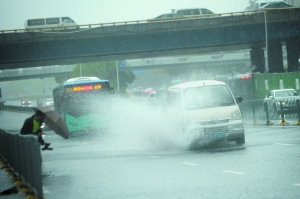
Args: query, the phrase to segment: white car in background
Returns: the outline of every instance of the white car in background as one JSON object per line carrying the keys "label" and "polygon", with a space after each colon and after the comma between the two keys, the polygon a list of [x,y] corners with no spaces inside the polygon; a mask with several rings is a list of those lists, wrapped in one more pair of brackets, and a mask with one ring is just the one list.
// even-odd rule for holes
{"label": "white car in background", "polygon": [[53,107],[54,105],[54,103],[53,98],[48,98],[44,99],[38,99],[37,102],[38,107]]}
{"label": "white car in background", "polygon": [[300,99],[300,94],[294,89],[279,89],[277,90],[272,90],[268,93],[263,102],[266,103],[269,112],[270,114],[270,111],[274,113],[281,114],[281,110],[280,105],[282,102],[282,109],[284,114],[287,113],[297,113],[297,107],[296,100],[299,99]]}

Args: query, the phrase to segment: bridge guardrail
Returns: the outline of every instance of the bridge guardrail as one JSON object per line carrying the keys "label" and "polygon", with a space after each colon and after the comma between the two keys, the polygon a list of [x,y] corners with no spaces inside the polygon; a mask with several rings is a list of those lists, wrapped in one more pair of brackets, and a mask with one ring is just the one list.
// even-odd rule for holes
{"label": "bridge guardrail", "polygon": [[[211,14],[204,15],[190,16],[186,16],[177,18],[169,19],[163,19],[159,21],[155,20],[148,19],[144,20],[138,20],[119,22],[96,23],[92,24],[86,24],[73,26],[57,27],[50,27],[44,28],[45,29],[53,28],[52,29],[53,31],[58,30],[69,30],[73,32],[75,32],[97,27],[110,26],[120,25],[135,24],[151,22],[169,21],[194,19],[198,19],[209,18],[226,16],[245,15],[255,13],[263,13],[263,12],[267,13],[274,10],[276,11],[285,10],[292,10],[299,9],[299,7],[290,7],[288,8],[283,8],[277,9],[279,8],[273,8],[261,10],[255,10],[251,11],[247,10],[248,11],[234,12],[225,13]],[[43,28],[33,28],[35,29],[22,29],[4,30],[0,30],[0,33],[4,34],[5,33],[20,33],[34,31],[38,32],[42,32]],[[74,31],[74,27],[76,28],[75,31]],[[80,29],[83,28],[85,29]]]}
{"label": "bridge guardrail", "polygon": [[41,167],[42,161],[41,154],[40,145],[37,140],[37,136],[31,135],[23,135],[11,133],[7,132],[0,128],[0,157],[1,161],[4,166],[5,170],[9,172],[16,181],[14,186],[20,186],[21,189],[19,191],[28,193],[31,196],[39,199],[43,199],[42,182],[42,172]]}

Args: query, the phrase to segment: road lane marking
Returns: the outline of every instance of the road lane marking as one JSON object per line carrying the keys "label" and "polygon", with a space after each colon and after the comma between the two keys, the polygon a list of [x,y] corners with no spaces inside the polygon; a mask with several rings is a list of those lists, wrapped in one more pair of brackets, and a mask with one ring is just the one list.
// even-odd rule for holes
{"label": "road lane marking", "polygon": [[183,164],[191,166],[198,166],[199,164],[192,163],[188,162],[180,162]]}
{"label": "road lane marking", "polygon": [[296,144],[292,144],[280,143],[273,143],[276,145],[281,145],[288,146],[292,146]]}
{"label": "road lane marking", "polygon": [[235,171],[227,170],[223,170],[222,172],[234,174],[239,175],[244,175],[247,173]]}
{"label": "road lane marking", "polygon": [[157,159],[161,157],[158,156],[147,156],[151,158],[156,158]]}
{"label": "road lane marking", "polygon": [[45,186],[41,187],[43,188],[43,193],[50,193],[50,192]]}
{"label": "road lane marking", "polygon": [[295,186],[300,186],[300,184],[292,184]]}

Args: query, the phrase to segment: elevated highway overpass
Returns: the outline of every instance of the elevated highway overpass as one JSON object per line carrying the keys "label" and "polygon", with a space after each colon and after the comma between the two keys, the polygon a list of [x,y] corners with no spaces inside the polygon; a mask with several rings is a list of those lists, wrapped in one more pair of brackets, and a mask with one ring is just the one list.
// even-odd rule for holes
{"label": "elevated highway overpass", "polygon": [[250,66],[250,56],[249,52],[247,53],[239,53],[223,54],[223,53],[211,55],[186,56],[170,57],[165,57],[147,58],[143,59],[127,60],[121,64],[119,69],[120,71],[141,70],[173,67],[176,66],[184,67],[191,66],[197,66],[201,67],[212,66],[210,67],[217,66],[234,66],[241,65]]}
{"label": "elevated highway overpass", "polygon": [[70,65],[60,66],[57,65],[55,66],[35,67],[31,68],[27,68],[9,69],[0,71],[0,82],[7,81],[19,80],[24,79],[46,78],[49,77],[56,77],[61,76],[70,77],[72,71],[75,66],[74,65]]}
{"label": "elevated highway overpass", "polygon": [[[145,70],[150,69],[165,68],[177,66],[182,67],[190,66],[209,67],[220,66],[224,67],[241,66],[251,67],[250,54],[249,50],[246,51],[234,53],[229,53],[221,52],[218,54],[199,55],[195,56],[190,55],[173,57],[165,57],[147,58],[141,59],[127,60],[123,61],[119,68],[120,71]],[[283,60],[285,64],[287,60],[286,53],[287,52],[283,51]]]}
{"label": "elevated highway overpass", "polygon": [[[186,67],[190,66],[207,67],[236,67],[241,66],[250,67],[251,64],[250,59],[250,54],[248,50],[243,52],[233,53],[229,53],[221,52],[218,54],[191,56],[165,57],[160,57],[140,59],[126,60],[119,64],[118,71],[150,70],[153,69],[175,67]],[[33,67],[29,68],[9,69],[4,70],[0,71],[0,81],[8,81],[24,79],[42,78],[51,77],[64,76],[69,77],[75,66],[76,65],[65,65],[61,66],[55,65],[56,66]],[[286,57],[284,52],[284,62],[286,62]]]}
{"label": "elevated highway overpass", "polygon": [[[69,65],[73,64],[98,61],[115,60],[141,59],[145,58],[167,56],[196,55],[206,53],[245,49],[251,49],[249,59],[252,65],[257,66],[256,72],[283,72],[283,67],[282,46],[286,46],[288,67],[289,72],[298,70],[298,60],[300,56],[300,8],[292,8],[294,9],[274,10],[266,12],[228,13],[198,18],[186,18],[174,21],[165,21],[149,23],[145,21],[127,22],[104,24],[83,25],[79,31],[69,32],[24,32],[24,30],[1,31],[0,38],[0,69],[7,69],[32,67],[54,65]],[[266,67],[265,58],[268,57],[268,67]],[[266,51],[268,55],[266,56],[264,50],[267,45]]]}

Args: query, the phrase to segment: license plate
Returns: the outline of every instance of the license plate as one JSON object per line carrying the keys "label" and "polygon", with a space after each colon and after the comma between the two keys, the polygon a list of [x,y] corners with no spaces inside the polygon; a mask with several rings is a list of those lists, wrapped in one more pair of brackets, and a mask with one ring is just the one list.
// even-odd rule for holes
{"label": "license plate", "polygon": [[225,133],[212,133],[214,134],[209,134],[209,139],[212,140],[220,139],[225,138]]}

